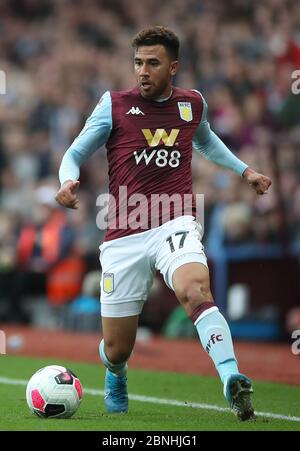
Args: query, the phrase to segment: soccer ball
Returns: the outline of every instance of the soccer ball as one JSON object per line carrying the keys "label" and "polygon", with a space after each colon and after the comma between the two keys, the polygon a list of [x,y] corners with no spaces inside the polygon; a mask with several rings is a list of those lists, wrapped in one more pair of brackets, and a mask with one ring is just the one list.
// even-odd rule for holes
{"label": "soccer ball", "polygon": [[26,398],[29,408],[32,412],[40,417],[47,418],[69,418],[77,411],[82,399],[82,388],[79,378],[71,371],[64,367],[56,365],[51,365],[40,369],[32,376],[28,382],[26,390]]}

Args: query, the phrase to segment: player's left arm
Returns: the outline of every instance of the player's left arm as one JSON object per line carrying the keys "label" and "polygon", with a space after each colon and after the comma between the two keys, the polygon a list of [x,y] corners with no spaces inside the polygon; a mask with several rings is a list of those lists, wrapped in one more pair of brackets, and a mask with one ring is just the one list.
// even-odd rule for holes
{"label": "player's left arm", "polygon": [[215,133],[211,130],[210,125],[207,119],[207,104],[202,96],[203,104],[203,111],[201,121],[197,129],[193,138],[193,148],[207,159],[221,166],[232,170],[244,178],[248,183],[256,192],[258,194],[265,194],[272,182],[270,178],[253,170],[245,163],[235,156]]}

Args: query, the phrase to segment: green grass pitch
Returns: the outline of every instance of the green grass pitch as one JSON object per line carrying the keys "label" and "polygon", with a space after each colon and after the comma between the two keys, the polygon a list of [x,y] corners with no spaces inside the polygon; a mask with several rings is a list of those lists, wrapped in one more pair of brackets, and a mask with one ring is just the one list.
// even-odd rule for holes
{"label": "green grass pitch", "polygon": [[[300,392],[298,387],[279,384],[254,381],[254,406],[259,415],[256,421],[240,423],[230,411],[218,411],[217,408],[228,408],[227,404],[222,394],[220,379],[212,377],[129,369],[129,395],[131,396],[129,414],[107,414],[104,409],[103,398],[99,391],[103,390],[104,380],[104,369],[99,362],[99,365],[49,359],[36,359],[2,354],[0,358],[0,394],[1,404],[0,431],[131,431],[207,431],[216,430],[220,431],[293,430],[300,430]],[[81,380],[83,387],[83,400],[79,409],[71,419],[42,419],[35,416],[28,409],[25,396],[26,382],[37,369],[50,364],[59,364],[70,368]]]}

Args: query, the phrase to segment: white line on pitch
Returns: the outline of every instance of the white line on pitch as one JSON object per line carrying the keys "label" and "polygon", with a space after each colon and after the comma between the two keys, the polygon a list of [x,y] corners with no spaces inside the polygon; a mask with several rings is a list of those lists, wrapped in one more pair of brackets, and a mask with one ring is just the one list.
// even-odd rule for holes
{"label": "white line on pitch", "polygon": [[[169,405],[181,407],[188,407],[198,409],[207,410],[211,410],[219,412],[230,412],[230,408],[225,408],[214,405],[201,403],[187,402],[169,399],[138,395],[131,394],[128,399],[135,401],[146,402],[156,404]],[[267,412],[260,412],[254,411],[257,416],[265,417],[273,419],[283,420],[296,422],[300,422],[300,417],[278,414]],[[5,377],[0,377],[0,384],[13,385],[19,385],[26,386],[28,381],[19,379],[13,379]],[[95,396],[102,396],[104,392],[101,390],[89,388],[84,388],[83,391],[84,394]]]}

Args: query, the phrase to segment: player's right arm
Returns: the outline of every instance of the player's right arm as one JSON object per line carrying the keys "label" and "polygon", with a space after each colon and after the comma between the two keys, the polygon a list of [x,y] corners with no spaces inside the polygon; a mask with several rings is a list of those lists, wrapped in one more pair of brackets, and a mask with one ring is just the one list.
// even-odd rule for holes
{"label": "player's right arm", "polygon": [[77,193],[79,185],[80,166],[98,149],[106,143],[110,135],[112,128],[112,114],[111,95],[107,90],[103,95],[91,115],[86,122],[85,126],[64,155],[59,170],[59,177],[61,186],[55,197],[56,201],[61,205],[68,208],[78,209],[78,202]]}

